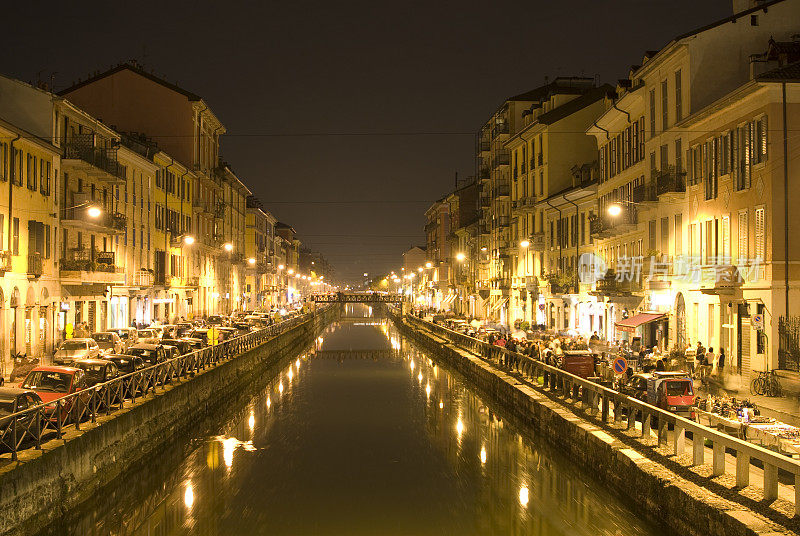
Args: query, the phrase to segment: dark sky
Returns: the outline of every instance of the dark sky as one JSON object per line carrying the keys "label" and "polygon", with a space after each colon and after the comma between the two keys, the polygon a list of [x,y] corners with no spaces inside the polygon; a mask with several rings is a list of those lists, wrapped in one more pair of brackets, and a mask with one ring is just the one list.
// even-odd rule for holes
{"label": "dark sky", "polygon": [[165,78],[203,96],[229,130],[223,141],[223,157],[280,220],[294,225],[304,243],[324,253],[344,279],[400,267],[400,253],[412,244],[423,244],[424,209],[452,187],[455,171],[462,177],[473,174],[473,133],[505,97],[542,85],[545,76],[596,75],[613,85],[649,49],[659,49],[674,36],[731,14],[731,0],[600,0],[500,2],[372,2],[291,1],[277,2],[177,2],[13,2],[3,7],[3,28],[0,32],[0,72],[29,82],[54,76],[56,89],[124,60],[135,58]]}

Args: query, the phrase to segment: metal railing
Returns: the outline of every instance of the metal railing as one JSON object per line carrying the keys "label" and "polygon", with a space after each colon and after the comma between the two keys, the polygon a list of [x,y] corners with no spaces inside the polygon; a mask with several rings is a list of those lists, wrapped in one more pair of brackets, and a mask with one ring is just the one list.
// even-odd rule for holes
{"label": "metal railing", "polygon": [[[627,431],[636,430],[636,422],[640,423],[638,443],[641,448],[655,450],[664,445],[669,445],[674,456],[686,453],[686,433],[692,433],[692,466],[705,464],[705,442],[712,444],[712,471],[708,477],[698,477],[697,484],[708,485],[713,479],[726,473],[726,451],[734,451],[736,459],[735,468],[736,487],[741,488],[750,485],[751,461],[757,461],[763,472],[762,494],[765,501],[778,499],[778,469],[785,471],[793,476],[795,516],[800,515],[800,461],[746,441],[659,408],[535,359],[451,330],[409,315],[405,319],[485,359],[501,369],[519,374],[531,383],[560,397],[581,404],[585,412],[605,423],[612,421],[624,426]],[[656,433],[657,445],[650,445],[643,441],[651,439],[651,431]]]}
{"label": "metal railing", "polygon": [[0,419],[0,449],[11,452],[12,460],[16,460],[19,451],[31,447],[41,449],[43,442],[62,438],[66,429],[80,430],[84,422],[96,423],[98,417],[110,414],[156,391],[160,386],[163,391],[169,383],[191,377],[204,370],[256,347],[270,339],[295,327],[313,318],[316,313],[307,313],[256,331],[153,365],[36,406],[14,413]]}

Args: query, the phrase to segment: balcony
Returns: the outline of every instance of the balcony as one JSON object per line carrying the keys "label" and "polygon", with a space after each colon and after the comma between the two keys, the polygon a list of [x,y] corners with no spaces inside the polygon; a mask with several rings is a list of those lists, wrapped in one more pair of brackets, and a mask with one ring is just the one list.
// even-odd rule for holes
{"label": "balcony", "polygon": [[655,175],[654,180],[656,187],[656,194],[659,196],[671,194],[681,194],[686,192],[686,173],[681,171],[676,171],[673,166],[670,168]]}
{"label": "balcony", "polygon": [[104,211],[97,217],[93,218],[89,216],[88,211],[86,207],[82,207],[62,210],[61,223],[65,228],[75,228],[85,231],[90,231],[108,234],[124,234],[125,232],[127,221],[125,214],[119,213],[111,213]]}
{"label": "balcony", "polygon": [[496,123],[491,132],[491,140],[500,139],[504,139],[508,137],[509,131],[509,125],[505,121],[501,123]]}
{"label": "balcony", "polygon": [[209,203],[201,199],[194,198],[192,202],[192,207],[194,212],[199,213],[203,213],[210,214],[213,212],[209,208]]}
{"label": "balcony", "polygon": [[116,284],[121,285],[125,284],[125,274],[123,268],[114,265],[114,252],[97,251],[92,252],[88,249],[72,249],[67,258],[61,258],[59,265],[61,281],[70,284],[98,283],[103,284]]}
{"label": "balcony", "polygon": [[478,152],[481,153],[488,153],[490,150],[490,141],[488,140],[480,140],[478,143]]}
{"label": "balcony", "polygon": [[533,252],[545,252],[545,235],[542,231],[538,233],[535,233],[529,237],[529,250]]}
{"label": "balcony", "polygon": [[490,178],[490,171],[488,167],[481,167],[479,171],[479,179],[482,180],[489,180]]}
{"label": "balcony", "polygon": [[624,207],[622,213],[617,216],[611,216],[607,214],[596,215],[590,219],[590,231],[591,235],[597,238],[608,238],[630,232],[636,229],[638,222],[638,215],[635,207]]}
{"label": "balcony", "polygon": [[629,296],[634,292],[641,291],[641,273],[637,278],[631,277],[635,274],[621,274],[620,278],[613,270],[608,270],[604,278],[600,279],[595,282],[595,290],[589,293],[599,297],[622,297]]}
{"label": "balcony", "polygon": [[504,166],[508,166],[510,162],[510,156],[508,151],[497,151],[492,161],[492,169],[497,169]]}
{"label": "balcony", "polygon": [[97,137],[93,134],[78,134],[68,138],[64,145],[64,158],[62,162],[65,167],[84,171],[88,175],[113,184],[125,183],[126,178],[126,167],[117,161],[117,149],[96,146]]}
{"label": "balcony", "polygon": [[483,208],[489,208],[491,203],[491,198],[488,196],[481,196],[480,199],[480,207]]}
{"label": "balcony", "polygon": [[498,216],[495,220],[495,226],[498,227],[508,227],[510,224],[510,220],[509,216]]}
{"label": "balcony", "polygon": [[507,197],[510,196],[510,187],[507,181],[498,181],[495,185],[493,191],[494,197],[497,198]]}
{"label": "balcony", "polygon": [[631,200],[633,203],[644,204],[657,202],[658,198],[655,190],[652,186],[652,184],[641,184],[636,186],[632,189]]}
{"label": "balcony", "polygon": [[42,277],[43,272],[43,261],[41,253],[29,253],[28,258],[27,273],[29,277],[34,278]]}
{"label": "balcony", "polygon": [[200,283],[200,277],[198,276],[191,276],[186,278],[186,286],[188,287],[192,287],[194,288],[199,287]]}

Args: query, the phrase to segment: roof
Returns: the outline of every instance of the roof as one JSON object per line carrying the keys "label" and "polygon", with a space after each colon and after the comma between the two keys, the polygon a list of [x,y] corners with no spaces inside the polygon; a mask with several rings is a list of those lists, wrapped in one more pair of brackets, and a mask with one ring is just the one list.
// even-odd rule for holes
{"label": "roof", "polygon": [[641,313],[615,323],[618,328],[622,328],[627,331],[631,331],[642,325],[660,320],[667,317],[667,314],[657,313]]}
{"label": "roof", "polygon": [[587,87],[591,87],[594,83],[594,79],[589,77],[556,77],[553,81],[532,90],[507,98],[506,101],[538,101],[544,99],[553,92],[564,93],[580,93],[585,91]]}
{"label": "roof", "polygon": [[73,373],[77,371],[78,369],[74,367],[67,366],[51,365],[44,365],[35,367],[32,371],[45,371],[62,372]]}
{"label": "roof", "polygon": [[768,71],[761,74],[756,77],[757,81],[768,82],[800,82],[800,61],[794,63]]}
{"label": "roof", "polygon": [[614,92],[614,88],[607,84],[604,84],[562,105],[557,107],[550,111],[539,116],[535,121],[541,124],[552,124],[562,119],[603,98],[608,94]]}
{"label": "roof", "polygon": [[161,78],[152,73],[149,73],[133,62],[124,62],[108,70],[98,74],[58,92],[57,95],[64,96],[84,86],[126,70],[127,70],[146,78],[171,90],[187,97],[188,101],[198,101],[202,100],[200,96],[196,94],[184,89]]}
{"label": "roof", "polygon": [[77,360],[74,362],[76,365],[81,364],[91,364],[89,365],[98,364],[104,364],[108,362],[108,360],[106,359],[90,358],[92,359],[81,359]]}
{"label": "roof", "polygon": [[786,1],[787,0],[768,0],[770,1],[759,2],[756,6],[716,21],[676,37],[673,41],[676,41],[687,38],[730,22],[734,22],[738,19],[758,11],[764,10],[773,5]]}

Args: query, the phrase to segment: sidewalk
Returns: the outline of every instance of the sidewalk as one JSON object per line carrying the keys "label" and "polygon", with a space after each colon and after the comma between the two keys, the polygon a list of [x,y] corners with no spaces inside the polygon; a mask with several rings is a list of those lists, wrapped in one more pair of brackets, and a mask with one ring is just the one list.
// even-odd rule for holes
{"label": "sidewalk", "polygon": [[718,395],[724,392],[729,396],[739,399],[748,399],[757,406],[763,415],[774,418],[787,424],[800,427],[800,373],[781,370],[776,371],[783,391],[783,397],[770,397],[750,394],[749,381],[745,381],[740,374],[726,374],[722,383],[717,377],[712,377],[707,387],[702,386],[698,379],[694,383],[696,396],[704,396],[709,394]]}

